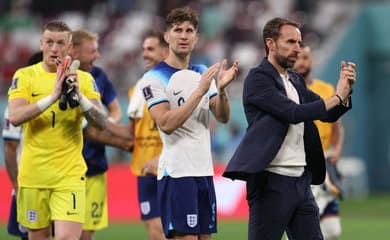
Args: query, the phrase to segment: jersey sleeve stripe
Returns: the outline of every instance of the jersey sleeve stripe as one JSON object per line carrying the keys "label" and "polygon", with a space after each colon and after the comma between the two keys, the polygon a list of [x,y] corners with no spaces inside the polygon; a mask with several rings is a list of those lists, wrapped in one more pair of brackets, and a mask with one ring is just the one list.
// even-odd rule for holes
{"label": "jersey sleeve stripe", "polygon": [[152,101],[148,103],[148,109],[149,109],[153,106],[164,102],[168,102],[169,103],[168,99],[160,99],[156,101]]}
{"label": "jersey sleeve stripe", "polygon": [[215,96],[217,96],[217,93],[215,92],[209,94],[209,99],[210,99]]}
{"label": "jersey sleeve stripe", "polygon": [[3,140],[11,140],[20,141],[20,137],[8,136],[4,136],[3,134]]}

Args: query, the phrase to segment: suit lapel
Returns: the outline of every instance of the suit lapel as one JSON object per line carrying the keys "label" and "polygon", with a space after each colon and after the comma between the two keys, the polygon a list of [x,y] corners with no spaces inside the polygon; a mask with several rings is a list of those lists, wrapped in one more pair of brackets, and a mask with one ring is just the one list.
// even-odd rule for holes
{"label": "suit lapel", "polygon": [[300,103],[304,103],[305,101],[303,100],[305,100],[303,96],[303,94],[302,83],[301,85],[298,78],[297,80],[297,77],[290,71],[287,72],[289,79],[295,88],[298,94]]}
{"label": "suit lapel", "polygon": [[264,69],[264,71],[274,79],[275,79],[278,86],[280,88],[284,90],[284,92],[286,92],[284,84],[282,79],[279,73],[273,65],[265,58],[264,58],[260,66],[260,67]]}

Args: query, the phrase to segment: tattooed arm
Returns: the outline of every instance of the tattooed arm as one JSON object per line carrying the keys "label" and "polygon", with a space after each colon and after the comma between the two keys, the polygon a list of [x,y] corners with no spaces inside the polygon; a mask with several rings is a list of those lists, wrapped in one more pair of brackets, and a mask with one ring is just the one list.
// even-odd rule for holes
{"label": "tattooed arm", "polygon": [[122,125],[118,124],[113,121],[103,112],[100,101],[93,99],[87,99],[84,95],[80,100],[80,106],[88,123],[100,130],[106,130],[110,133],[116,136],[123,138],[127,141],[132,141],[134,138],[133,128],[131,128],[126,125]]}
{"label": "tattooed arm", "polygon": [[[101,106],[101,104],[98,100],[94,99],[87,99],[84,96],[80,102],[80,105],[84,113],[85,118],[87,119],[88,123],[101,130],[106,128],[106,121],[108,121],[108,117],[106,113],[104,113],[104,112],[100,106]],[[82,104],[82,102],[87,105],[87,109],[89,104],[85,102],[88,101],[91,105],[91,106],[88,110],[84,111]]]}
{"label": "tattooed arm", "polygon": [[70,83],[70,87],[75,88],[77,93],[81,109],[88,123],[100,130],[106,130],[115,135],[126,139],[127,140],[133,140],[132,129],[128,130],[127,126],[120,125],[111,120],[109,116],[104,112],[102,104],[100,100],[96,99],[89,99],[81,93],[79,88],[79,84],[76,77],[76,80]]}

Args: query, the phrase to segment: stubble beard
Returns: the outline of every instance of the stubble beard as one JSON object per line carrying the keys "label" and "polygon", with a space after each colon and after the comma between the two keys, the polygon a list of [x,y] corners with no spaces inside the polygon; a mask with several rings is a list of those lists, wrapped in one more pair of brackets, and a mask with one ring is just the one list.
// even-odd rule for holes
{"label": "stubble beard", "polygon": [[294,61],[288,60],[288,57],[284,57],[280,55],[275,55],[275,59],[278,65],[279,65],[283,68],[285,69],[289,69],[293,68],[294,65],[296,61]]}
{"label": "stubble beard", "polygon": [[191,51],[182,52],[178,51],[173,51],[173,52],[177,58],[181,59],[185,59],[190,55]]}

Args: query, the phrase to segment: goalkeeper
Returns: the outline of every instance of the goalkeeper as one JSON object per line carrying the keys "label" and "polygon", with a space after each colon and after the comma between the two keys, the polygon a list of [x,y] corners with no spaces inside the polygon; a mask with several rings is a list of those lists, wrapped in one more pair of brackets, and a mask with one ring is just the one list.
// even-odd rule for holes
{"label": "goalkeeper", "polygon": [[[80,106],[60,111],[58,100],[62,91],[62,84],[68,72],[70,61],[66,56],[71,42],[71,30],[66,23],[56,20],[46,23],[41,34],[40,47],[43,53],[43,61],[31,66],[19,69],[15,72],[9,92],[9,121],[16,126],[23,125],[23,145],[18,180],[18,221],[28,228],[29,240],[46,240],[51,239],[51,230],[50,225],[53,220],[55,227],[55,236],[59,239],[79,239],[80,237],[85,216],[85,179],[86,165],[82,155],[83,139],[81,123],[84,116],[92,124],[100,128],[110,127],[110,123],[100,107],[100,94],[94,86],[94,79],[90,74],[82,71],[77,71],[76,76],[69,87],[74,89]],[[57,69],[57,58],[62,63]]]}

